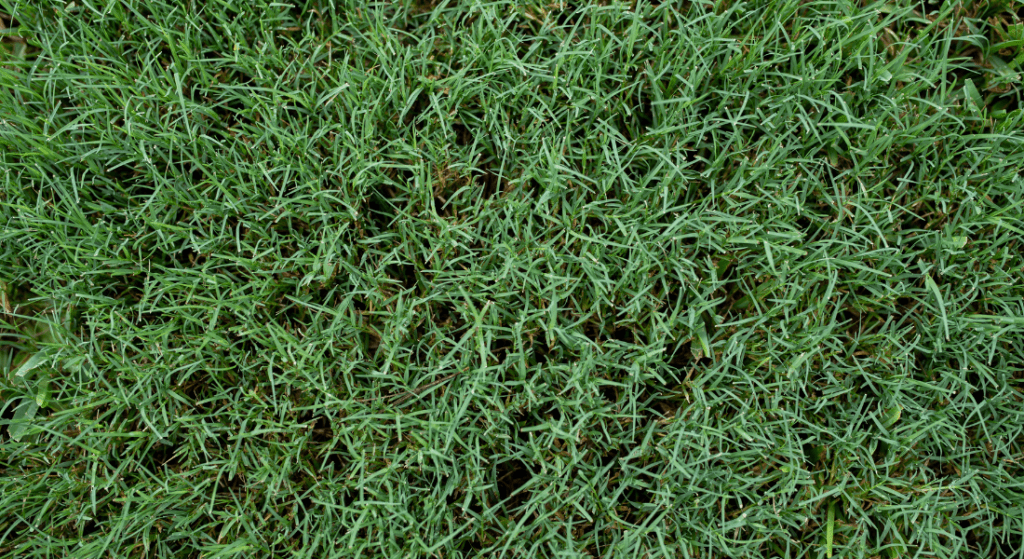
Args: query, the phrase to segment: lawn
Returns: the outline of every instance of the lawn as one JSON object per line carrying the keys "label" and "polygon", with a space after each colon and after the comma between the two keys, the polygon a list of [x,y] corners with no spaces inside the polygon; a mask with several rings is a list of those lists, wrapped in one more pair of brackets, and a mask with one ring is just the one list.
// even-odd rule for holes
{"label": "lawn", "polygon": [[793,0],[650,2],[248,0],[0,0],[0,558],[486,557],[527,558],[906,558],[1024,557],[1024,51],[1024,5],[1015,0],[937,2]]}

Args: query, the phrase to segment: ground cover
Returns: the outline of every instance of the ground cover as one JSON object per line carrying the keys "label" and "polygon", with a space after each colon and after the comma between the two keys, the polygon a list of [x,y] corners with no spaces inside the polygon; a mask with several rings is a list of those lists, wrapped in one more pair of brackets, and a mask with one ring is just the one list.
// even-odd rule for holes
{"label": "ground cover", "polygon": [[1021,74],[1024,6],[1008,2],[481,2],[0,0],[0,557],[1020,557],[1024,520],[1024,296]]}

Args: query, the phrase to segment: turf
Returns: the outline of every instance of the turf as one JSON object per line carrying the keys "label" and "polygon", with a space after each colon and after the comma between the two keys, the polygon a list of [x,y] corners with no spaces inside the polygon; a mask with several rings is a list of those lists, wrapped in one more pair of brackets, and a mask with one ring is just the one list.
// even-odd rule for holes
{"label": "turf", "polygon": [[0,557],[630,557],[1021,557],[1024,526],[1024,178],[1024,111],[1020,109],[1024,6],[1015,2],[814,1],[566,3],[492,1],[385,2],[225,0],[0,0]]}

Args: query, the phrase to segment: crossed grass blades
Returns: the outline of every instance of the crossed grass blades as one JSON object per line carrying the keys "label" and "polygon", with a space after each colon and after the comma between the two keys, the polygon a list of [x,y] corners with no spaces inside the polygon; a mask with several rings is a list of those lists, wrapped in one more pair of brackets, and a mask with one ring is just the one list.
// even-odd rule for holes
{"label": "crossed grass blades", "polygon": [[1022,210],[1021,3],[881,3],[762,1],[741,3],[331,2],[73,0],[68,2],[0,0],[0,301],[3,417],[0,432],[0,557],[1020,557],[1024,526]]}

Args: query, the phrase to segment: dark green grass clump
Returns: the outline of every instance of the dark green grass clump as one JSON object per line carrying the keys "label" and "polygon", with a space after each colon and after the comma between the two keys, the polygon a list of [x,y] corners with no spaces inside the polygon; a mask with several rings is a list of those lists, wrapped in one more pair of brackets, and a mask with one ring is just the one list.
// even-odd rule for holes
{"label": "dark green grass clump", "polygon": [[862,557],[1020,557],[1024,516],[1024,178],[1022,4],[1011,2],[597,2],[385,2],[222,0],[0,1],[0,557]]}

